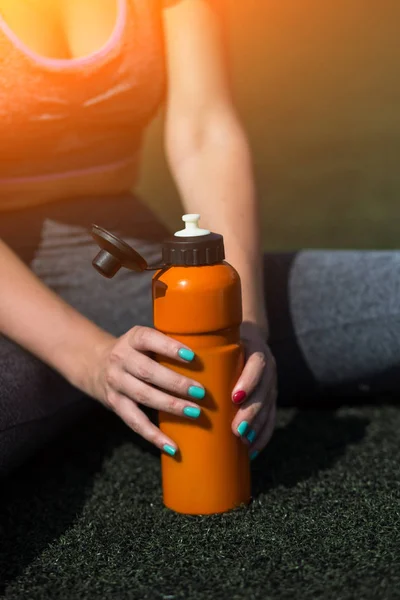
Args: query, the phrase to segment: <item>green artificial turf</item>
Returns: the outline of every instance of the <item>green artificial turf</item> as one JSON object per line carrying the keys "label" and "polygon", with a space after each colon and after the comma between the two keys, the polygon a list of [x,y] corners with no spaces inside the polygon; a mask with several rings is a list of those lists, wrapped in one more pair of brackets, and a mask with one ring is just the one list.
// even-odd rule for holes
{"label": "green artificial turf", "polygon": [[253,463],[253,500],[251,506],[223,515],[200,517],[177,515],[162,506],[159,454],[110,413],[99,407],[8,479],[1,481],[0,578],[0,598],[29,600],[86,599],[190,600],[231,599],[380,599],[400,598],[400,482],[399,445],[400,415],[399,404],[376,401],[373,405],[328,407],[324,410],[287,408],[279,410],[277,429],[268,447]]}

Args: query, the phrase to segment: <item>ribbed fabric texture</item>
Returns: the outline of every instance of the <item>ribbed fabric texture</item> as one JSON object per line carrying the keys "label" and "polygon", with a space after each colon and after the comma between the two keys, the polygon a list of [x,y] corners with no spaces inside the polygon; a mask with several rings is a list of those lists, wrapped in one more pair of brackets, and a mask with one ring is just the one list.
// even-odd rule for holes
{"label": "ribbed fabric texture", "polygon": [[0,212],[60,199],[81,196],[114,194],[130,189],[136,180],[138,157],[143,131],[163,99],[165,90],[165,62],[160,0],[118,0],[118,17],[112,36],[104,46],[90,56],[79,59],[47,59],[32,52],[17,37],[4,21],[0,19],[0,114],[2,137],[0,149]]}

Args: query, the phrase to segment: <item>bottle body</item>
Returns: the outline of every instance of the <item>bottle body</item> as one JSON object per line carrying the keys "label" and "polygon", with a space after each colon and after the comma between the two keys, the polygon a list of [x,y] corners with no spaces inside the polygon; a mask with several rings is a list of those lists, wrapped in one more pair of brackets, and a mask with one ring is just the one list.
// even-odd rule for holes
{"label": "bottle body", "polygon": [[205,399],[197,401],[202,410],[200,417],[194,420],[159,411],[159,428],[177,444],[179,451],[174,457],[162,454],[161,463],[164,504],[173,511],[189,514],[213,514],[227,511],[250,501],[251,495],[250,466],[247,446],[232,432],[232,421],[238,409],[232,402],[231,393],[244,365],[243,349],[240,340],[240,325],[242,317],[240,279],[236,272],[227,262],[193,267],[174,267],[158,270],[153,279],[153,307],[155,328],[190,347],[196,355],[192,363],[185,364],[158,356],[157,360],[163,365],[200,382],[206,389]]}

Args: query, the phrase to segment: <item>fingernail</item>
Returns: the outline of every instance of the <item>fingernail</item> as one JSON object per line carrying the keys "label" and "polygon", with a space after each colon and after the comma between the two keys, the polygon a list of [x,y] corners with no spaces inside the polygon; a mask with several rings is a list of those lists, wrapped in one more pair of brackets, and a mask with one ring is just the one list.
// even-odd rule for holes
{"label": "fingernail", "polygon": [[246,421],[242,421],[239,425],[237,429],[238,433],[242,436],[244,435],[247,430],[248,426],[248,422]]}
{"label": "fingernail", "polygon": [[178,355],[183,359],[190,362],[191,361],[193,360],[195,355],[193,351],[190,350],[185,348],[181,348],[178,352]]}
{"label": "fingernail", "polygon": [[188,395],[194,398],[199,399],[203,399],[205,395],[205,389],[197,386],[190,386],[188,390]]}
{"label": "fingernail", "polygon": [[255,450],[250,456],[250,460],[253,460],[258,456],[259,452],[259,451]]}
{"label": "fingernail", "polygon": [[168,454],[171,456],[174,456],[176,452],[176,449],[172,446],[168,444],[166,444],[163,446],[163,450]]}
{"label": "fingernail", "polygon": [[253,428],[247,435],[247,439],[250,443],[254,443],[253,442],[256,437],[256,432]]}
{"label": "fingernail", "polygon": [[240,403],[245,399],[247,395],[245,391],[241,390],[240,390],[233,394],[233,395],[232,399],[235,404],[239,404]]}
{"label": "fingernail", "polygon": [[183,412],[184,412],[185,415],[192,418],[197,418],[199,417],[201,412],[200,408],[190,407],[185,407]]}

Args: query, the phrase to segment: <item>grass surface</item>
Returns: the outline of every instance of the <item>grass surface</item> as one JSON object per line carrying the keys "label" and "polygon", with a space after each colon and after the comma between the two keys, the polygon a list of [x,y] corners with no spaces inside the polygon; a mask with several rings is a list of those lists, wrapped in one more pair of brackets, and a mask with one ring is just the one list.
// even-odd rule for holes
{"label": "grass surface", "polygon": [[8,599],[67,599],[98,600],[102,599],[175,600],[301,598],[342,599],[400,598],[400,471],[398,447],[400,423],[400,412],[394,404],[315,410],[279,409],[277,430],[269,446],[253,463],[253,501],[250,506],[225,515],[193,517],[174,514],[162,506],[159,456],[112,414],[99,408],[2,485],[1,512],[0,597]]}

